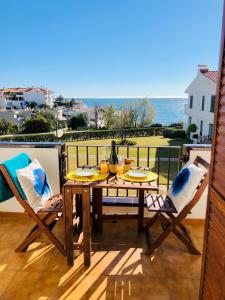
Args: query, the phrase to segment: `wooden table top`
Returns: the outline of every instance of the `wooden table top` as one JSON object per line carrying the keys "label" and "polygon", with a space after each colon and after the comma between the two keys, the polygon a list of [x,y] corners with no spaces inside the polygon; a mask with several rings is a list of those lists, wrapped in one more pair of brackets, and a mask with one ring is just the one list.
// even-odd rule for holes
{"label": "wooden table top", "polygon": [[[65,184],[66,187],[70,186],[94,188],[103,189],[103,188],[110,189],[118,189],[145,190],[158,190],[158,185],[157,187],[156,181],[142,182],[132,182],[124,180],[117,176],[112,176],[110,174],[106,180],[92,182],[88,182],[74,181],[68,180]],[[137,169],[147,170],[147,168],[139,168]]]}

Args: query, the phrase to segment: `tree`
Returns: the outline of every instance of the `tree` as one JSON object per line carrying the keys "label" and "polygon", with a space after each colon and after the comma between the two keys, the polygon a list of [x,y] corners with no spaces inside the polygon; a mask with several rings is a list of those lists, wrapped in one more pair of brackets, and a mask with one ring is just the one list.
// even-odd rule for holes
{"label": "tree", "polygon": [[77,101],[73,98],[72,98],[69,103],[70,108],[73,108],[77,106]]}
{"label": "tree", "polygon": [[73,130],[75,130],[79,128],[87,128],[88,120],[88,118],[87,113],[82,113],[75,115],[71,117],[68,121],[68,127]]}
{"label": "tree", "polygon": [[54,130],[56,125],[56,118],[53,112],[49,111],[39,111],[35,116],[35,117],[39,117],[39,116],[43,117],[48,121],[50,128],[50,130]]}
{"label": "tree", "polygon": [[124,104],[120,111],[120,114],[117,124],[117,126],[115,127],[123,129],[131,127],[130,117],[130,113],[129,106],[128,104]]}
{"label": "tree", "polygon": [[39,107],[40,108],[45,110],[51,108],[46,104],[40,104]]}
{"label": "tree", "polygon": [[23,125],[23,133],[42,133],[51,131],[51,123],[44,117],[40,115],[39,115],[32,118],[25,120],[24,124]]}
{"label": "tree", "polygon": [[188,130],[189,133],[195,133],[196,132],[198,128],[196,124],[193,123],[189,125]]}
{"label": "tree", "polygon": [[155,116],[155,111],[153,107],[150,103],[148,98],[144,98],[141,102],[140,104],[139,121],[139,127],[145,127],[151,125],[152,122]]}
{"label": "tree", "polygon": [[133,102],[128,106],[129,116],[130,127],[132,127],[137,128],[138,124],[138,121],[140,113],[140,102],[136,101],[134,102]]}
{"label": "tree", "polygon": [[148,99],[146,98],[141,101],[137,101],[129,103],[125,103],[121,109],[120,112],[120,119],[118,125],[119,128],[132,128],[145,127],[151,125],[155,115],[155,112],[153,107],[150,103]]}
{"label": "tree", "polygon": [[38,104],[34,101],[30,102],[26,102],[28,107],[32,109],[39,107],[38,106]]}
{"label": "tree", "polygon": [[109,106],[104,109],[103,114],[104,122],[104,126],[108,129],[112,129],[114,127],[116,119],[115,116],[115,108],[113,104]]}
{"label": "tree", "polygon": [[94,128],[97,130],[99,126],[100,116],[101,112],[102,112],[101,108],[97,105],[95,105],[94,108]]}
{"label": "tree", "polygon": [[16,125],[12,122],[5,119],[0,119],[0,135],[14,134],[18,132],[18,126]]}
{"label": "tree", "polygon": [[55,105],[58,104],[56,105],[60,106],[64,105],[65,100],[64,102],[64,97],[62,95],[58,95],[60,96],[56,97],[55,102],[54,106]]}
{"label": "tree", "polygon": [[64,97],[62,95],[58,95],[60,96],[56,97],[55,101],[58,102],[63,102],[64,101]]}

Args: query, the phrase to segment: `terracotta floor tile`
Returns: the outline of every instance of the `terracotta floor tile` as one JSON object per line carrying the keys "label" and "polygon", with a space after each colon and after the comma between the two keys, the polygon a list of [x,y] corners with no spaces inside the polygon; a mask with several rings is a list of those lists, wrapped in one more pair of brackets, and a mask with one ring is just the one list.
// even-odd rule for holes
{"label": "terracotta floor tile", "polygon": [[[92,252],[92,262],[89,268],[83,266],[83,254],[78,251],[75,252],[76,258],[73,267],[67,267],[66,258],[52,245],[47,237],[43,234],[23,253],[15,253],[14,250],[25,236],[32,226],[32,222],[27,219],[23,222],[22,220],[9,220],[2,219],[0,223],[0,300],[34,300],[101,299],[132,299],[165,300],[169,299],[194,300],[198,298],[198,294],[201,263],[201,256],[190,255],[185,247],[172,233],[166,240],[150,257],[145,255],[146,244],[145,235],[137,233],[137,222],[129,222],[107,223],[103,225],[103,233],[92,236],[93,243]],[[193,238],[198,248],[201,249],[203,238],[203,226],[188,226],[193,233]],[[53,230],[63,240],[63,223],[58,223]],[[157,237],[161,230],[160,226],[155,226],[152,237]]]}
{"label": "terracotta floor tile", "polygon": [[32,294],[34,285],[36,284],[36,282],[40,280],[40,272],[33,272],[17,271],[12,278],[11,282],[10,283],[5,290],[1,296],[1,300],[24,300],[29,299]]}
{"label": "terracotta floor tile", "polygon": [[28,253],[18,253],[14,252],[14,250],[8,247],[9,248],[0,248],[0,272],[3,271],[15,271],[22,270],[26,262],[27,254]]}
{"label": "terracotta floor tile", "polygon": [[13,279],[16,273],[15,271],[3,271],[1,272],[0,273],[0,299],[4,300],[3,299],[3,294],[8,286],[9,286]]}

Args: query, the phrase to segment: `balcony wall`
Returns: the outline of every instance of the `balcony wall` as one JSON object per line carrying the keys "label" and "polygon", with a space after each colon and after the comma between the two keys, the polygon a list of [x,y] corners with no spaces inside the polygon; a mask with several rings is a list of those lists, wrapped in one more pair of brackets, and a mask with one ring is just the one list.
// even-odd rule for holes
{"label": "balcony wall", "polygon": [[[34,147],[34,144],[27,144],[22,147],[18,144],[11,144],[10,147],[4,146],[0,142],[0,162],[11,158],[23,152],[29,155],[32,160],[36,158],[40,163],[46,171],[51,186],[54,194],[58,194],[60,191],[59,161],[59,157],[58,148],[54,148],[51,144],[46,144],[45,148],[38,148]],[[0,211],[15,212],[22,212],[23,209],[15,198],[6,201],[0,204]]]}
{"label": "balcony wall", "polygon": [[[59,149],[55,147],[50,143],[48,143],[41,147],[32,147],[28,144],[18,147],[18,144],[11,144],[9,147],[5,146],[3,148],[0,142],[0,161],[8,159],[22,152],[27,153],[32,159],[37,158],[46,171],[51,185],[54,192],[56,194],[60,192],[60,160]],[[209,162],[211,153],[209,146],[197,145],[187,145],[184,147],[187,152],[192,162],[197,155],[202,157]],[[205,191],[204,195],[188,217],[194,219],[204,219],[205,217],[206,206],[207,198],[207,191]],[[0,211],[15,212],[21,212],[23,211],[16,199],[12,199],[7,201],[0,204]],[[104,207],[104,211],[112,213],[112,211],[116,213],[118,211],[128,212],[136,211],[136,208],[123,207]],[[166,191],[166,186],[162,188]],[[148,214],[146,209],[146,215]]]}
{"label": "balcony wall", "polygon": [[[198,144],[196,145],[186,145],[185,149],[186,148],[187,149],[189,158],[190,161],[193,162],[197,155],[201,157],[210,163],[211,155],[211,146],[209,145],[204,145]],[[193,208],[192,213],[189,217],[189,218],[198,219],[205,219],[207,202],[208,188],[208,186],[201,198],[195,207]]]}

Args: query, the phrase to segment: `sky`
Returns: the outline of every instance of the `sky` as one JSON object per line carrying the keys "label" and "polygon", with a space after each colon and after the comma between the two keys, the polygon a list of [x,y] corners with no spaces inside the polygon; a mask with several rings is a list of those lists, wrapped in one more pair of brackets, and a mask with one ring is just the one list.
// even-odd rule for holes
{"label": "sky", "polygon": [[43,86],[52,89],[56,95],[61,94],[65,97],[145,97],[185,97],[184,91],[196,74],[198,64],[207,64],[211,70],[216,70],[218,65],[223,0],[90,0],[0,0],[0,87],[35,86]]}

